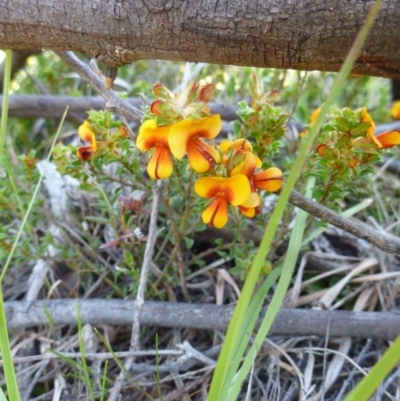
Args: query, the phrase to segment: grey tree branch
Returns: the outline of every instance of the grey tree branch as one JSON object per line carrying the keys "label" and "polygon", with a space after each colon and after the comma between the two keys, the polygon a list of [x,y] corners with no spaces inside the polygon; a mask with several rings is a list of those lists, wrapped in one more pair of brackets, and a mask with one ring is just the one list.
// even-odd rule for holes
{"label": "grey tree branch", "polygon": [[[346,336],[362,338],[374,338],[388,340],[394,340],[400,333],[400,314],[397,310],[392,312],[362,312],[294,309],[281,309],[273,325],[270,333],[274,335],[283,335],[294,336],[313,335],[324,336],[329,332],[329,336]],[[9,329],[18,329],[50,324],[49,317],[54,325],[76,325],[77,319],[77,311],[76,304],[80,303],[80,316],[83,324],[102,325],[131,325],[134,301],[97,299],[87,300],[81,300],[59,299],[60,300],[40,300],[32,302],[20,301],[5,302],[5,307],[7,320]],[[233,307],[207,304],[196,304],[148,301],[144,303],[140,320],[141,325],[161,327],[189,328],[211,330],[225,330],[231,318]]]}
{"label": "grey tree branch", "polygon": [[340,215],[295,191],[292,191],[289,200],[290,203],[306,211],[312,215],[319,218],[324,221],[329,223],[373,244],[379,248],[389,253],[400,255],[400,238],[394,236],[382,231],[375,230],[360,222],[355,220],[346,218]]}
{"label": "grey tree branch", "polygon": [[88,66],[77,58],[72,52],[66,51],[61,51],[56,54],[62,59],[75,71],[88,83],[92,86],[107,103],[106,106],[112,109],[117,109],[120,113],[134,121],[140,123],[143,113],[143,112],[130,104],[122,100],[115,92],[110,89],[106,89],[103,80],[98,77]]}

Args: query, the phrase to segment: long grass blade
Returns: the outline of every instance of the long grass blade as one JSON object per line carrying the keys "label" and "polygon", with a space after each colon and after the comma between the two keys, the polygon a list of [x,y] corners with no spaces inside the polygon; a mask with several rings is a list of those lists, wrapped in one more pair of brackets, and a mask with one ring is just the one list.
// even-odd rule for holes
{"label": "long grass blade", "polygon": [[386,351],[370,371],[368,375],[363,378],[359,383],[346,397],[344,401],[368,401],[379,385],[385,378],[400,360],[400,336],[398,336],[391,346]]}
{"label": "long grass blade", "polygon": [[[2,356],[7,389],[9,399],[12,400],[19,401],[20,397],[18,385],[13,363],[12,358],[8,334],[2,288],[2,282],[0,279],[0,347]],[[5,141],[8,112],[8,98],[10,89],[11,73],[11,67],[12,51],[8,49],[6,53],[4,76],[3,99],[3,106],[0,127],[0,167],[4,159],[4,145]]]}
{"label": "long grass blade", "polygon": [[[293,230],[290,237],[288,249],[278,284],[273,297],[261,324],[260,328],[234,381],[231,382],[231,389],[229,393],[229,399],[236,399],[239,394],[243,382],[246,378],[254,361],[254,357],[262,346],[263,342],[271,327],[280,309],[290,283],[292,276],[298,257],[301,247],[304,231],[306,225],[308,213],[302,210],[298,210]],[[311,197],[313,188],[315,183],[315,178],[311,177],[307,186],[306,196]]]}

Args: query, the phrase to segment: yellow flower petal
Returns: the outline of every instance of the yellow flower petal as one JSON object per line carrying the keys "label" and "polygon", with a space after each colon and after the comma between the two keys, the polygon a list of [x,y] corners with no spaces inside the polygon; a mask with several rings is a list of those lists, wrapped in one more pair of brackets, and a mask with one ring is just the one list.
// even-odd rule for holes
{"label": "yellow flower petal", "polygon": [[252,147],[251,143],[247,140],[243,138],[239,138],[232,143],[231,146],[233,149],[241,151],[252,152]]}
{"label": "yellow flower petal", "polygon": [[208,144],[199,138],[193,138],[190,142],[187,149],[188,159],[190,165],[196,172],[200,173],[208,171],[212,169],[216,163],[220,163],[220,156],[218,151]]}
{"label": "yellow flower petal", "polygon": [[218,177],[204,177],[197,180],[195,184],[195,192],[201,197],[207,198],[220,197],[225,197],[232,205],[236,206],[244,203],[251,193],[250,183],[246,176],[242,175],[236,175],[230,178]]}
{"label": "yellow flower petal", "polygon": [[256,188],[265,190],[271,192],[275,192],[279,190],[282,186],[283,177],[281,170],[275,167],[272,167],[262,172],[258,173],[253,176],[253,183]]}
{"label": "yellow flower petal", "polygon": [[228,214],[227,209],[228,203],[226,199],[222,197],[217,197],[206,210],[202,213],[202,219],[204,223],[217,228],[223,228],[226,224],[228,220]]}
{"label": "yellow flower petal", "polygon": [[148,174],[154,179],[165,179],[170,177],[173,171],[173,165],[169,149],[162,147],[156,147],[152,156],[148,164],[147,169]]}
{"label": "yellow flower petal", "polygon": [[392,108],[391,109],[391,116],[395,119],[400,120],[400,101],[398,101],[394,103]]}
{"label": "yellow flower petal", "polygon": [[360,121],[368,123],[371,126],[367,129],[367,133],[370,139],[375,143],[378,148],[381,148],[381,146],[379,142],[376,138],[374,134],[375,132],[375,124],[372,119],[372,118],[365,107],[363,107],[362,110],[362,120]]}
{"label": "yellow flower petal", "polygon": [[315,122],[319,115],[321,110],[321,107],[319,107],[311,114],[310,119],[311,125]]}
{"label": "yellow flower petal", "polygon": [[232,141],[230,141],[226,139],[223,139],[219,145],[220,151],[221,149],[221,154],[224,156],[228,151],[232,144]]}
{"label": "yellow flower petal", "polygon": [[394,130],[393,131],[389,131],[376,135],[376,140],[381,144],[380,148],[386,149],[398,145],[400,145],[400,131]]}
{"label": "yellow flower petal", "polygon": [[142,124],[140,128],[136,143],[137,148],[142,151],[147,151],[155,147],[161,147],[169,148],[168,143],[168,134],[170,130],[171,126],[167,126],[159,127],[155,120],[148,120]]}
{"label": "yellow flower petal", "polygon": [[233,168],[230,173],[230,177],[239,174],[243,174],[250,179],[253,175],[258,163],[259,158],[249,151],[244,152],[239,154],[232,159],[233,164],[235,165],[235,159],[243,160]]}
{"label": "yellow flower petal", "polygon": [[222,127],[222,123],[220,115],[217,114],[211,117],[206,117],[196,120],[183,120],[173,125],[169,133],[168,140],[169,146],[174,157],[180,160],[184,157],[190,143],[193,139],[204,138],[211,139],[216,137],[219,133]]}
{"label": "yellow flower petal", "polygon": [[259,195],[256,191],[252,191],[251,193],[244,203],[243,203],[239,206],[246,208],[254,208],[258,207],[261,203],[261,199]]}
{"label": "yellow flower petal", "polygon": [[92,151],[95,152],[97,151],[97,145],[94,132],[93,131],[91,127],[91,125],[89,121],[85,120],[83,124],[78,128],[78,132],[81,138],[85,141],[91,144]]}

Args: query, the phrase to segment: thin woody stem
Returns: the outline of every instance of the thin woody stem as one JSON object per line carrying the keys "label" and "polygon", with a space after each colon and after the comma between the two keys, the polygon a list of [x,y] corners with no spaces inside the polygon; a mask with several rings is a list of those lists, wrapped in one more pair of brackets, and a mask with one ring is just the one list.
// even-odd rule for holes
{"label": "thin woody stem", "polygon": [[290,203],[302,209],[326,222],[344,230],[358,237],[367,241],[381,249],[389,253],[392,253],[400,255],[400,239],[383,231],[374,230],[360,222],[346,218],[340,215],[295,191],[292,191],[289,200]]}
{"label": "thin woody stem", "polygon": [[[138,351],[140,348],[140,321],[144,303],[145,292],[147,284],[147,281],[154,250],[155,242],[158,234],[157,225],[159,198],[162,183],[159,179],[153,186],[153,193],[152,208],[150,218],[150,225],[141,271],[138,289],[133,311],[132,333],[130,347],[130,351]],[[108,401],[116,401],[124,384],[125,378],[125,370],[121,370],[115,382],[112,390],[108,399]],[[124,364],[126,371],[129,371],[131,365],[134,361],[134,357],[130,356],[126,360]]]}
{"label": "thin woody stem", "polygon": [[106,107],[110,109],[117,109],[120,113],[134,121],[140,123],[143,116],[143,112],[122,99],[113,91],[105,88],[105,82],[101,79],[84,63],[80,60],[70,51],[60,51],[55,53],[63,60],[87,82],[93,87],[106,102]]}

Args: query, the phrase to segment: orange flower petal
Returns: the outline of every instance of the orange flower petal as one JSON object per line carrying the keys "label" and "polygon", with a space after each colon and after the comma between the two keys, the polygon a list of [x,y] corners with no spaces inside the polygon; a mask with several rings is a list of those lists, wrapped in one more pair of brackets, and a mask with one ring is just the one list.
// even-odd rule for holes
{"label": "orange flower petal", "polygon": [[353,155],[347,163],[347,166],[350,168],[354,168],[358,163],[358,159],[354,156]]}
{"label": "orange flower petal", "polygon": [[168,149],[168,136],[171,126],[167,126],[159,127],[155,120],[146,120],[141,126],[139,130],[139,134],[136,141],[136,145],[139,150],[143,151],[147,151],[155,147],[160,146]]}
{"label": "orange flower petal", "polygon": [[91,147],[94,153],[97,151],[97,145],[94,132],[93,131],[91,127],[91,125],[89,121],[85,120],[84,122],[78,129],[79,136],[85,141],[91,144]]}
{"label": "orange flower petal", "polygon": [[202,140],[198,138],[193,138],[190,142],[187,149],[188,158],[190,166],[197,172],[202,173],[211,170],[215,164],[220,162],[220,155],[218,151],[208,144]]}
{"label": "orange flower petal", "polygon": [[329,151],[329,147],[325,144],[322,144],[318,145],[316,150],[318,154],[322,157],[326,156],[327,152]]}
{"label": "orange flower petal", "polygon": [[196,120],[183,120],[173,125],[169,133],[168,140],[169,146],[174,157],[178,159],[182,159],[187,151],[190,143],[194,138],[204,138],[211,139],[216,137],[219,133],[222,127],[222,123],[220,115],[217,114],[211,117],[206,117]]}
{"label": "orange flower petal", "polygon": [[393,131],[389,131],[376,135],[376,140],[380,143],[380,147],[384,149],[390,148],[397,145],[400,145],[400,131],[394,130]]}
{"label": "orange flower petal", "polygon": [[275,167],[271,167],[264,171],[256,174],[253,177],[253,183],[256,188],[265,190],[271,192],[275,192],[279,190],[282,186],[283,177],[281,170]]}
{"label": "orange flower petal", "polygon": [[169,149],[162,147],[156,147],[152,156],[148,164],[147,169],[148,174],[154,179],[165,179],[170,177],[173,171],[173,165]]}
{"label": "orange flower petal", "polygon": [[85,161],[89,159],[93,154],[94,153],[91,145],[87,146],[86,146],[78,148],[76,153],[78,158],[83,161]]}
{"label": "orange flower petal", "polygon": [[248,208],[241,206],[239,206],[239,209],[242,214],[247,217],[252,218],[255,216],[256,212],[256,208]]}
{"label": "orange flower petal", "polygon": [[245,202],[251,192],[250,183],[246,176],[242,175],[236,175],[230,178],[218,177],[204,177],[197,180],[195,184],[195,191],[200,197],[207,198],[212,198],[217,196],[226,198],[232,205],[237,206]]}
{"label": "orange flower petal", "polygon": [[227,208],[228,204],[227,200],[223,197],[217,197],[206,210],[202,213],[202,219],[204,223],[217,228],[223,228],[228,221],[228,213]]}

